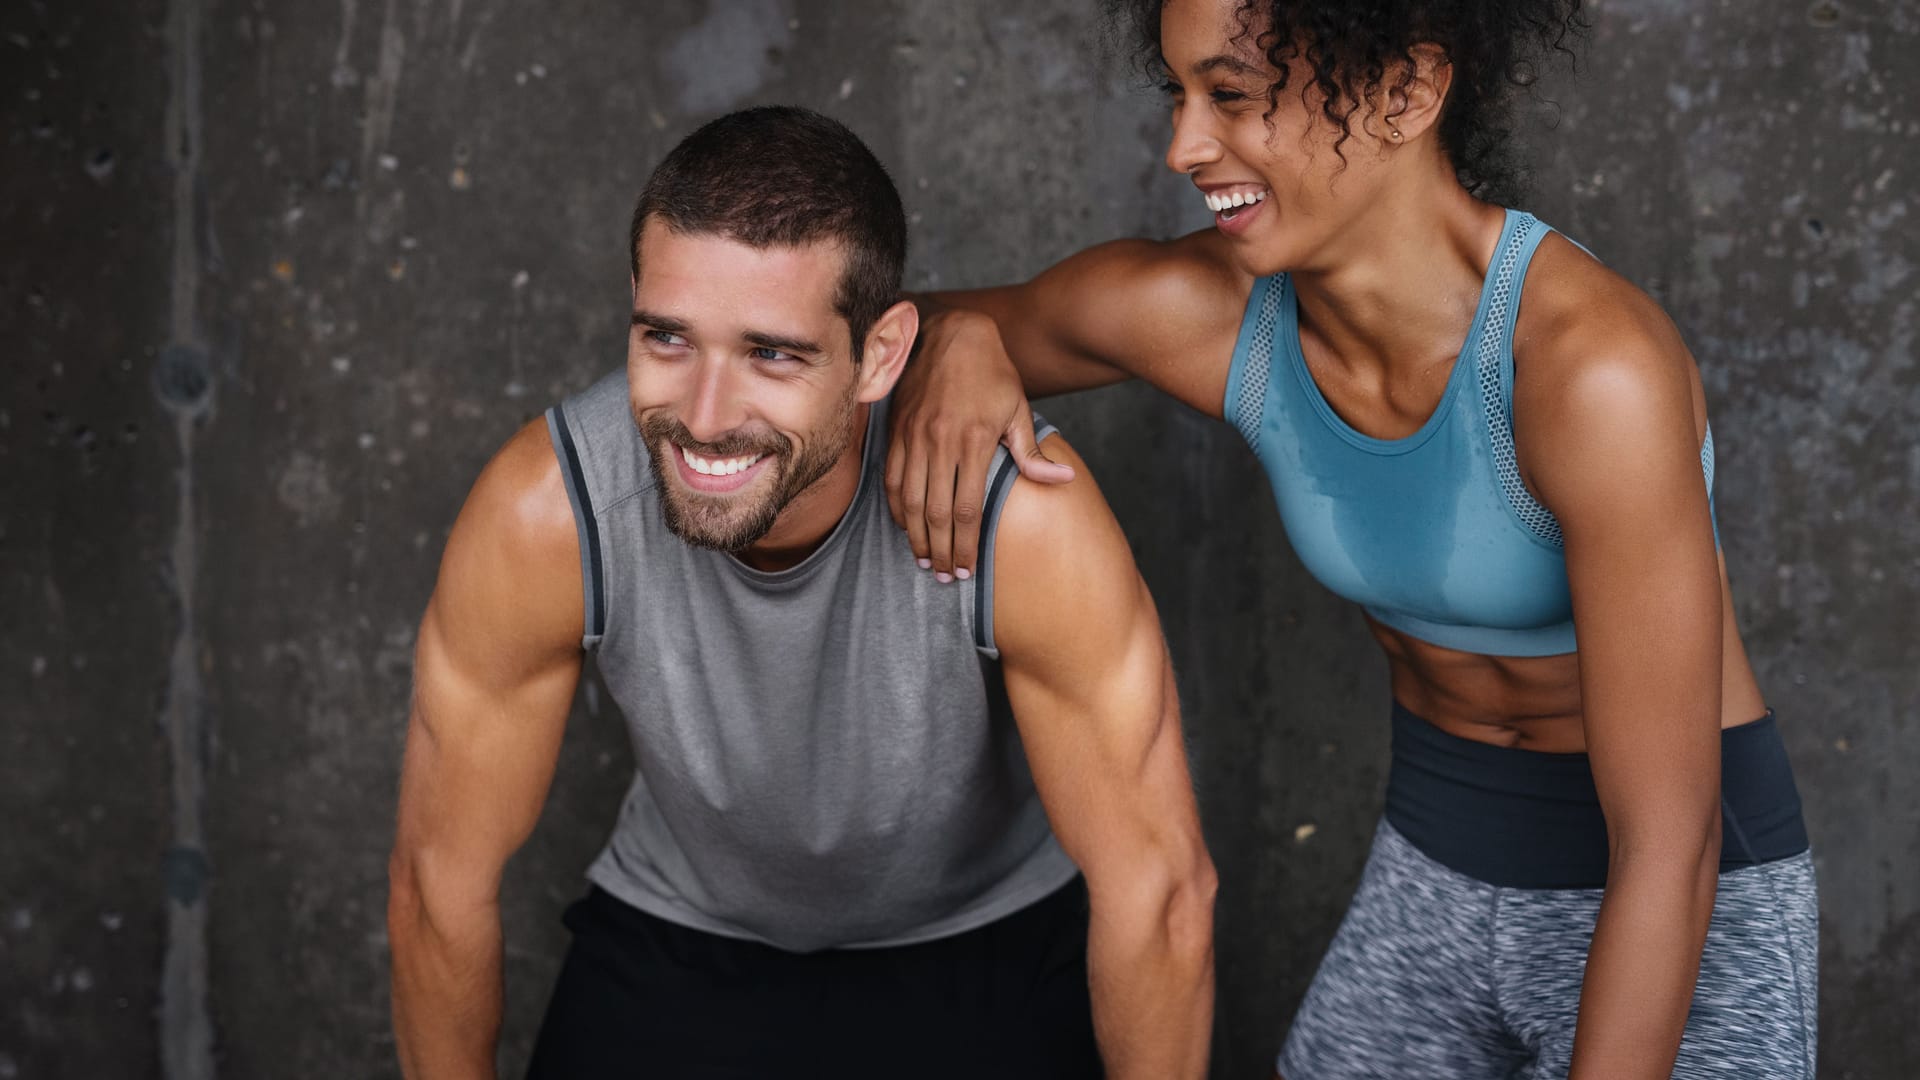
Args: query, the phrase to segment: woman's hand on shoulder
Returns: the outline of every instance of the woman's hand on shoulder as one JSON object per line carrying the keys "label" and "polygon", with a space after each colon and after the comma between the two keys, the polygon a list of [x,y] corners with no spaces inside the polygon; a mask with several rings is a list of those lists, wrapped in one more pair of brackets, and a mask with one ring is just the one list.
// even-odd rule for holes
{"label": "woman's hand on shoulder", "polygon": [[1026,394],[1042,397],[1092,388],[1139,377],[1209,415],[1219,416],[1240,314],[1252,282],[1231,266],[1221,239],[1209,230],[1165,243],[1134,239],[1106,243],[1071,256],[1024,285],[920,295],[922,326],[919,348],[894,391],[886,484],[890,509],[923,566],[943,575],[966,579],[974,569],[990,462],[997,444],[1006,445],[1026,479],[1042,483],[1067,482],[1073,470],[1048,460],[1036,445]]}
{"label": "woman's hand on shoulder", "polygon": [[920,350],[894,389],[885,484],[889,507],[896,524],[906,530],[919,565],[941,575],[942,580],[970,577],[975,563],[990,464],[997,446],[1004,442],[1025,476],[1038,483],[1065,483],[1075,476],[1072,467],[1049,460],[1036,444],[1031,411],[1019,375],[1005,349],[995,320],[986,314],[923,299]]}

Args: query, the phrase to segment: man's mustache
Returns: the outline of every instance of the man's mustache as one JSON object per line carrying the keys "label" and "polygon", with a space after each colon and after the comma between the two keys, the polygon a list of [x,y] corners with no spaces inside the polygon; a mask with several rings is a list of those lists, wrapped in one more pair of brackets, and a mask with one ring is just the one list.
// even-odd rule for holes
{"label": "man's mustache", "polygon": [[712,442],[695,439],[683,424],[671,416],[656,414],[643,419],[640,426],[644,438],[651,444],[662,440],[705,457],[736,457],[762,453],[784,457],[791,453],[791,442],[774,431],[735,430]]}

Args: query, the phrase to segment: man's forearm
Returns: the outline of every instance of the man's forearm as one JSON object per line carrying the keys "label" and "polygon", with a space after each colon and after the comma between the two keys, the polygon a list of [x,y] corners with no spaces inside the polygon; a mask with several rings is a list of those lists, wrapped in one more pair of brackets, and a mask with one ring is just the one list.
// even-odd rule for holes
{"label": "man's forearm", "polygon": [[1687,1018],[1713,905],[1717,878],[1717,845],[1698,869],[1621,865],[1610,869],[1609,883],[1589,952],[1570,1074],[1571,1080],[1590,1078],[1665,1078],[1671,1070]]}
{"label": "man's forearm", "polygon": [[503,939],[497,904],[455,916],[433,916],[417,894],[397,886],[389,905],[388,923],[393,962],[392,987],[395,1031],[402,1068],[407,1080],[495,1080],[494,1059],[501,1019],[503,992]]}
{"label": "man's forearm", "polygon": [[1214,988],[1212,936],[1213,885],[1210,870],[1169,891],[1107,903],[1094,886],[1088,947],[1094,1026],[1110,1080],[1182,1080],[1206,1075],[1212,1023]]}

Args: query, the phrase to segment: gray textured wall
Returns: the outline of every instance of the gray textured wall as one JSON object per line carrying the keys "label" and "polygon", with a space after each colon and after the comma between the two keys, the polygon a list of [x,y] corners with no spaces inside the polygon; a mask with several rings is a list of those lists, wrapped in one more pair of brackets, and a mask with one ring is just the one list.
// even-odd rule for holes
{"label": "gray textured wall", "polygon": [[[728,0],[671,2],[450,0],[82,0],[9,4],[1,18],[0,611],[0,1078],[392,1076],[381,905],[412,639],[446,528],[479,465],[518,423],[622,356],[625,212],[652,162],[698,119],[746,102],[804,102],[849,119],[896,171],[917,227],[912,282],[958,285],[1025,275],[1081,245],[1126,232],[1163,235],[1206,224],[1196,199],[1162,167],[1159,105],[1098,65],[1087,4]],[[1823,1076],[1897,1078],[1920,1071],[1920,689],[1914,615],[1920,604],[1920,399],[1914,363],[1920,16],[1911,0],[1601,0],[1585,74],[1552,82],[1529,135],[1541,171],[1533,206],[1664,300],[1701,358],[1721,447],[1720,514],[1743,626],[1798,766],[1823,882]],[[1209,833],[1222,873],[1218,1077],[1263,1073],[1355,879],[1385,771],[1384,674],[1355,614],[1307,580],[1292,559],[1251,458],[1226,431],[1134,388],[1051,406],[1099,471],[1161,603],[1180,673]],[[629,762],[617,723],[588,686],[569,731],[552,803],[509,883],[507,1065],[522,1061],[565,936],[554,920],[610,821]]]}

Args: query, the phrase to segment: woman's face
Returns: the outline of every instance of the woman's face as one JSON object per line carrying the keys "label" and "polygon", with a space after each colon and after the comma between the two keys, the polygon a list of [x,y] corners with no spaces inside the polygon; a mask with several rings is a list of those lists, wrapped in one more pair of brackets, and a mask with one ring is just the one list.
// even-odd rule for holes
{"label": "woman's face", "polygon": [[1384,158],[1378,139],[1369,134],[1365,106],[1354,113],[1352,136],[1335,152],[1341,129],[1321,113],[1322,96],[1309,86],[1305,62],[1296,63],[1293,75],[1270,108],[1268,89],[1280,76],[1257,43],[1265,24],[1241,25],[1238,0],[1166,0],[1161,17],[1161,43],[1172,103],[1173,131],[1165,160],[1169,167],[1192,178],[1243,268],[1257,275],[1314,268],[1326,245],[1378,189]]}

